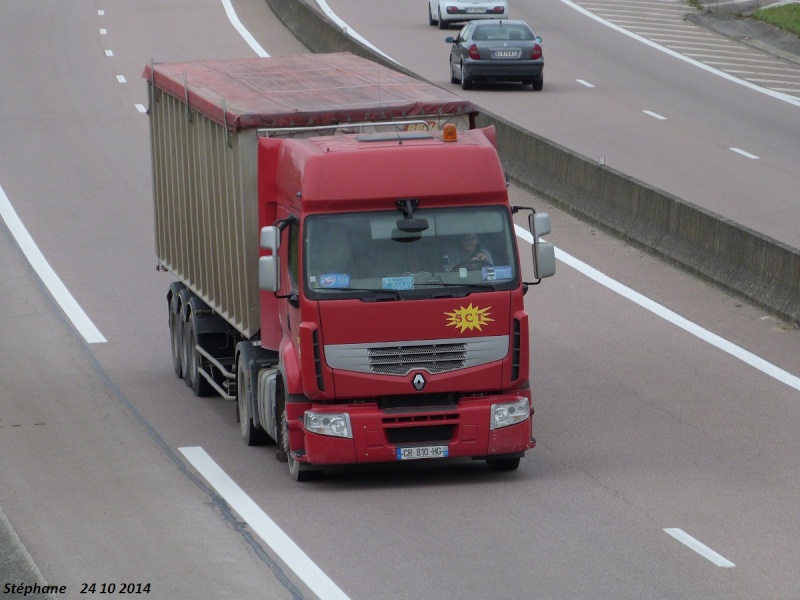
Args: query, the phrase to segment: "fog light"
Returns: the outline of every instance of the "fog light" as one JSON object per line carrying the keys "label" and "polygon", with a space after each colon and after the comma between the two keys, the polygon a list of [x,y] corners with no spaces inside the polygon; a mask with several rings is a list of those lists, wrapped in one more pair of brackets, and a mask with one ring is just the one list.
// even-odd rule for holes
{"label": "fog light", "polygon": [[345,413],[322,413],[310,411],[304,412],[304,423],[306,430],[322,435],[347,438],[352,438],[352,430],[351,428],[349,414]]}
{"label": "fog light", "polygon": [[530,406],[527,398],[519,398],[518,400],[508,403],[493,404],[491,408],[491,415],[490,430],[498,429],[522,422],[526,420],[530,417]]}

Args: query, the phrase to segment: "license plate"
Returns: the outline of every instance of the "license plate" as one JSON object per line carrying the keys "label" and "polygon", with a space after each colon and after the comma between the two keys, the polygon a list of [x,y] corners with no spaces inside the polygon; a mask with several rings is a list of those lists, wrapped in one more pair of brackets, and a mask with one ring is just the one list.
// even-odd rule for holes
{"label": "license plate", "polygon": [[396,449],[396,454],[397,460],[410,460],[419,459],[442,458],[446,458],[448,455],[448,446],[444,445],[436,445],[434,446],[422,446],[399,448]]}
{"label": "license plate", "polygon": [[487,11],[483,8],[479,8],[469,7],[466,10],[467,13],[484,13]]}
{"label": "license plate", "polygon": [[493,57],[500,58],[517,58],[520,54],[520,50],[498,50],[493,52]]}

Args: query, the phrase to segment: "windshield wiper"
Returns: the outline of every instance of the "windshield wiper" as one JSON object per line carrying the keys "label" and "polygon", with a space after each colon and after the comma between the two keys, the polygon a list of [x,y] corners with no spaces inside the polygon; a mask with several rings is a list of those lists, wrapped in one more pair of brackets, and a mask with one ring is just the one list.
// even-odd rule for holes
{"label": "windshield wiper", "polygon": [[420,282],[415,284],[415,288],[418,286],[427,286],[446,287],[465,288],[488,289],[495,291],[496,289],[495,284],[485,282],[483,283],[456,283],[434,282]]}
{"label": "windshield wiper", "polygon": [[374,298],[370,301],[384,300],[389,299],[396,300],[400,300],[401,296],[398,290],[386,289],[364,288],[342,287],[337,287],[335,288],[324,288],[327,290],[331,290],[353,292],[365,292],[377,295],[380,294],[388,294],[391,298]]}

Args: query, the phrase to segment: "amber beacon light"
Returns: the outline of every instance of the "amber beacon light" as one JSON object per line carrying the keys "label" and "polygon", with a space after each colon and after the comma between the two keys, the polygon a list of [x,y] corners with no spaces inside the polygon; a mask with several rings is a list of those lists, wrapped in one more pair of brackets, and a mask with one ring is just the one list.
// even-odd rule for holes
{"label": "amber beacon light", "polygon": [[448,142],[455,142],[458,138],[456,125],[452,123],[449,123],[443,126],[443,141]]}

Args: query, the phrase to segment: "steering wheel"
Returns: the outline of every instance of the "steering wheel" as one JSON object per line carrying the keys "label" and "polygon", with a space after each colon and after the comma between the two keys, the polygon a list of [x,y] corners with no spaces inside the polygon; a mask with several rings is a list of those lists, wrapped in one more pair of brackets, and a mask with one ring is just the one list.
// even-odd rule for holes
{"label": "steering wheel", "polygon": [[488,266],[489,267],[493,266],[492,263],[484,259],[476,258],[460,262],[450,268],[453,271],[457,270],[460,268],[465,268],[469,271],[476,271],[480,269],[484,266]]}

